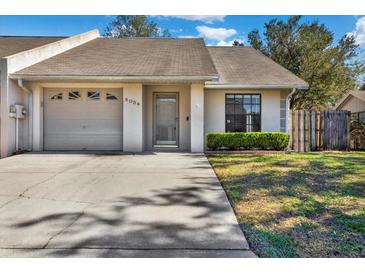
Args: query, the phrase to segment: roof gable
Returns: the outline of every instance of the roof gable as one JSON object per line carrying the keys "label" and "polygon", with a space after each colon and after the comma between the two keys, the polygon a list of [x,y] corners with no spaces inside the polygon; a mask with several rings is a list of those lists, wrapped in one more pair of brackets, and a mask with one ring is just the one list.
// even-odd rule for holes
{"label": "roof gable", "polygon": [[365,90],[353,90],[348,92],[341,98],[337,104],[336,103],[335,109],[341,109],[350,99],[354,97],[360,100],[365,102]]}

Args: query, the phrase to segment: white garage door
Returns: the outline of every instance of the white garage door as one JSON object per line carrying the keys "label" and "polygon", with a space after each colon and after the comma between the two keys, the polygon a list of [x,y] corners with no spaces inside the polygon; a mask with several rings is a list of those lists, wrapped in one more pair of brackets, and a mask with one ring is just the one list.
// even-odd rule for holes
{"label": "white garage door", "polygon": [[46,89],[44,93],[44,150],[122,150],[122,91],[114,89]]}

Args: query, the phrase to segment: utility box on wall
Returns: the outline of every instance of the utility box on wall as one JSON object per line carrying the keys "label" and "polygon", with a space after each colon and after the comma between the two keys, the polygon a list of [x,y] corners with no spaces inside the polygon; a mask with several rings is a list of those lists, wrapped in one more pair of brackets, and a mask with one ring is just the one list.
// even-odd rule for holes
{"label": "utility box on wall", "polygon": [[9,117],[14,118],[20,119],[24,119],[27,112],[24,106],[15,104],[17,105],[12,105],[10,106]]}

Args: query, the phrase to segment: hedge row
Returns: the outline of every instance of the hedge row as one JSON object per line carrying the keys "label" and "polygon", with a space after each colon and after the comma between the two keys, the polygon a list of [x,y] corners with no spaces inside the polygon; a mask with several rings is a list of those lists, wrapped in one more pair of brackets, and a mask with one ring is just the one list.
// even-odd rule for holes
{"label": "hedge row", "polygon": [[275,132],[255,132],[243,133],[211,133],[207,134],[207,147],[211,150],[223,149],[236,150],[250,150],[254,149],[267,150],[284,150],[288,146],[289,140],[289,136],[287,133]]}

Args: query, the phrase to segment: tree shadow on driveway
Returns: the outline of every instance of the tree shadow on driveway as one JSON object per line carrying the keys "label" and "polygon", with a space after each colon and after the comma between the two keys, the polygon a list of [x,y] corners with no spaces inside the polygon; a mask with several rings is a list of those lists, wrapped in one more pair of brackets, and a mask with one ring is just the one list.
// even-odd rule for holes
{"label": "tree shadow on driveway", "polygon": [[86,204],[82,211],[48,214],[36,219],[20,221],[12,225],[9,229],[24,230],[24,234],[33,226],[40,226],[46,228],[51,225],[65,220],[57,232],[45,240],[43,247],[43,256],[54,257],[77,256],[84,249],[97,250],[97,257],[109,257],[117,254],[112,250],[127,250],[134,253],[138,256],[140,250],[240,250],[249,249],[246,241],[238,225],[233,212],[222,188],[216,181],[212,182],[212,178],[195,176],[185,177],[187,183],[128,195],[120,195],[113,199],[97,203]]}

